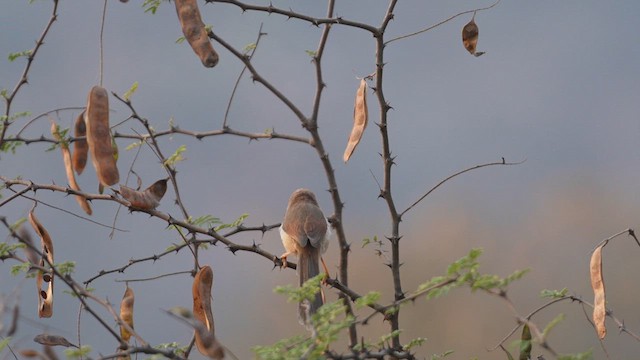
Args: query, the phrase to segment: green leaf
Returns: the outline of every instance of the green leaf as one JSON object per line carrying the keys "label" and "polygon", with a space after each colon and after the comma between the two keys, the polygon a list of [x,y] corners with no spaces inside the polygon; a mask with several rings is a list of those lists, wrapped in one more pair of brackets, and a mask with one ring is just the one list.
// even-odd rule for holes
{"label": "green leaf", "polygon": [[92,350],[91,346],[87,345],[82,345],[81,348],[71,348],[64,350],[65,355],[69,358],[71,359],[82,358],[86,357],[91,351]]}
{"label": "green leaf", "polygon": [[228,228],[234,228],[240,226],[249,215],[246,213],[241,214],[236,220],[229,224],[222,224],[213,229],[217,232],[223,229]]}
{"label": "green leaf", "polygon": [[591,349],[582,353],[572,354],[565,354],[558,356],[557,360],[592,360],[593,358],[593,350]]}
{"label": "green leaf", "polygon": [[249,43],[251,44],[247,44],[243,49],[243,53],[246,54],[255,49],[257,45],[255,44],[257,43]]}
{"label": "green leaf", "polygon": [[415,347],[418,347],[423,345],[427,340],[428,339],[419,337],[411,340],[406,344],[403,347],[403,351],[408,351]]}
{"label": "green leaf", "polygon": [[386,344],[390,342],[392,338],[399,337],[403,330],[399,329],[391,332],[392,333],[385,334],[381,336],[377,345],[380,347],[385,347]]}
{"label": "green leaf", "polygon": [[143,141],[137,141],[135,142],[130,144],[124,149],[128,151],[136,148],[143,145]]}
{"label": "green leaf", "polygon": [[375,303],[379,300],[381,296],[381,292],[372,291],[355,300],[355,304],[357,309],[362,309],[360,308],[366,307]]}
{"label": "green leaf", "polygon": [[311,57],[315,57],[317,54],[317,52],[312,50],[305,50],[305,53]]}
{"label": "green leaf", "polygon": [[145,0],[143,3],[142,7],[143,7],[145,13],[151,12],[154,15],[162,2],[162,0]]}
{"label": "green leaf", "polygon": [[525,324],[521,335],[520,345],[519,360],[527,360],[531,358],[532,342],[531,340],[532,338],[529,326]]}
{"label": "green leaf", "polygon": [[139,81],[135,81],[127,91],[123,94],[123,98],[127,101],[129,101],[131,96],[133,95],[138,88],[139,83],[137,82]]}
{"label": "green leaf", "polygon": [[176,150],[170,157],[165,160],[164,165],[167,166],[175,166],[175,164],[179,162],[184,160],[184,158],[183,154],[186,150],[186,145],[180,145]]}
{"label": "green leaf", "polygon": [[8,59],[11,63],[12,62],[21,57],[27,57],[31,56],[32,52],[32,50],[25,50],[23,51],[11,53],[8,55]]}
{"label": "green leaf", "polygon": [[11,337],[7,337],[1,340],[0,341],[0,352],[4,351],[5,346],[6,348],[11,340]]}
{"label": "green leaf", "polygon": [[551,290],[545,289],[541,291],[540,296],[540,297],[545,298],[551,298],[553,299],[564,298],[568,292],[568,288],[564,288],[561,290]]}
{"label": "green leaf", "polygon": [[441,359],[450,355],[454,353],[454,351],[452,350],[448,350],[441,354],[435,354],[431,356],[431,360],[434,360]]}
{"label": "green leaf", "polygon": [[73,261],[68,261],[64,262],[55,264],[55,267],[59,273],[64,276],[72,274],[75,270],[75,265],[77,264]]}
{"label": "green leaf", "polygon": [[2,258],[11,257],[16,249],[22,248],[26,248],[25,244],[20,243],[10,244],[3,242],[4,243],[0,243],[0,258]]}
{"label": "green leaf", "polygon": [[565,319],[565,315],[561,313],[548,323],[546,327],[544,329],[542,333],[542,339],[546,339],[550,331],[561,322]]}
{"label": "green leaf", "polygon": [[16,276],[21,273],[28,273],[28,272],[30,268],[30,264],[28,263],[20,263],[22,264],[14,265],[12,266],[10,272],[11,270],[11,275]]}
{"label": "green leaf", "polygon": [[175,40],[176,45],[177,44],[180,44],[184,42],[187,39],[183,36],[181,36]]}

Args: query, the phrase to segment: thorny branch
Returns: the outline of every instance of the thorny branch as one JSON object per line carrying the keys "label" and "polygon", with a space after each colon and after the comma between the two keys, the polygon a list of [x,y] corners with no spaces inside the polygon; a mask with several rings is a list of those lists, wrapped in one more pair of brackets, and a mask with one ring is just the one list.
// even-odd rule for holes
{"label": "thorny branch", "polygon": [[32,64],[39,49],[44,44],[44,40],[57,17],[58,0],[53,0],[53,7],[51,16],[41,35],[37,41],[35,46],[28,55],[26,64],[20,79],[11,93],[7,95],[3,95],[5,102],[5,112],[0,132],[0,149],[2,149],[4,144],[7,129],[11,124],[11,106],[14,99],[17,94],[22,87],[24,85],[28,83],[28,74]]}

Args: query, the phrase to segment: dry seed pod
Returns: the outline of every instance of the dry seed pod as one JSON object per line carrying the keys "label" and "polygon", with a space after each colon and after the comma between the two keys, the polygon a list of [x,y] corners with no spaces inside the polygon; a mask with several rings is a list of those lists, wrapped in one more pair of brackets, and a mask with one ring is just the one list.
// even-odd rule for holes
{"label": "dry seed pod", "polygon": [[[38,293],[38,313],[39,317],[51,317],[53,310],[53,291],[54,279],[51,274],[45,274],[48,276],[47,287],[46,291],[42,289],[44,275],[42,271],[38,271],[36,278]],[[51,238],[47,231],[42,225],[36,217],[33,208],[29,213],[29,221],[37,234],[41,239],[42,253],[47,259],[50,264],[54,263],[53,247]],[[44,258],[39,261],[41,266],[45,266]]]}
{"label": "dry seed pod", "polygon": [[195,332],[195,342],[200,353],[213,359],[222,359],[224,356],[224,349],[215,338],[215,331],[211,303],[211,292],[213,281],[213,274],[212,269],[208,266],[203,266],[195,276],[192,289],[193,297],[193,314],[196,321]]}
{"label": "dry seed pod", "polygon": [[199,56],[204,67],[214,67],[218,62],[219,58],[210,41],[199,11],[198,5],[196,0],[175,0],[176,11],[182,28],[183,34],[195,53]]}
{"label": "dry seed pod", "polygon": [[[58,131],[58,127],[56,123],[52,121],[51,132],[55,139],[60,142],[60,146],[62,154],[65,167],[66,174],[69,184],[72,189],[78,191],[82,191],[76,181],[72,163],[72,157],[67,143],[64,142],[60,135]],[[76,195],[75,198],[77,202],[83,210],[83,211],[89,215],[93,213],[90,205],[87,199],[81,196]],[[85,159],[86,162],[86,156]]]}
{"label": "dry seed pod", "polygon": [[477,57],[485,53],[483,52],[476,52],[476,48],[478,40],[479,34],[479,29],[477,25],[474,20],[475,16],[475,12],[470,22],[466,24],[463,28],[462,33],[462,38],[464,47],[473,55]]}
{"label": "dry seed pod", "polygon": [[71,343],[65,338],[61,336],[56,335],[44,334],[38,334],[34,339],[34,341],[40,344],[48,346],[56,346],[73,347],[77,348],[79,347]]}
{"label": "dry seed pod", "polygon": [[160,179],[143,191],[137,191],[121,184],[119,192],[122,197],[129,201],[131,207],[146,210],[155,209],[166,192],[168,179]]}
{"label": "dry seed pod", "polygon": [[[86,165],[88,154],[88,146],[86,138],[84,139],[77,140],[72,144],[74,145],[72,161],[73,167],[76,173],[79,175],[82,173]],[[75,122],[74,129],[74,137],[86,137],[86,133],[85,112],[83,111],[77,118]]]}
{"label": "dry seed pod", "polygon": [[87,141],[93,164],[96,170],[97,176],[100,184],[104,186],[110,186],[116,184],[119,180],[119,174],[115,159],[109,123],[109,106],[107,90],[99,86],[94,86],[90,91],[88,98],[88,102],[85,113],[85,118],[87,137]]}
{"label": "dry seed pod", "polygon": [[[120,316],[123,321],[132,329],[134,328],[133,321],[134,293],[132,289],[127,286],[125,293],[121,302],[120,311]],[[126,327],[121,325],[120,330],[122,339],[126,342],[128,342],[131,336],[131,334]]]}
{"label": "dry seed pod", "polygon": [[366,101],[367,87],[366,80],[362,79],[356,94],[354,109],[354,123],[343,157],[345,163],[348,161],[361,139],[368,122],[368,110]]}
{"label": "dry seed pod", "polygon": [[26,358],[37,358],[43,360],[48,360],[46,356],[39,352],[35,350],[31,349],[23,349],[19,351],[19,354]]}
{"label": "dry seed pod", "polygon": [[602,250],[603,244],[596,248],[592,255],[590,263],[590,273],[591,283],[594,293],[594,302],[593,319],[596,330],[600,339],[604,339],[606,335],[606,329],[605,325],[606,313],[605,287],[602,272]]}

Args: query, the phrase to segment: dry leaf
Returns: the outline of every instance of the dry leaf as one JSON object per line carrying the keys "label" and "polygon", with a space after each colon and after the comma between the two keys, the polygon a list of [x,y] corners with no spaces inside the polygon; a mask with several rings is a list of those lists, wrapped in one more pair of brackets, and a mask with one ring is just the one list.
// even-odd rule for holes
{"label": "dry leaf", "polygon": [[354,109],[354,123],[343,157],[345,163],[349,160],[356,147],[361,139],[368,122],[368,110],[366,101],[367,89],[367,85],[366,80],[362,79],[356,94]]}
{"label": "dry leaf", "polygon": [[[132,329],[134,329],[133,320],[133,313],[134,299],[135,299],[133,290],[127,286],[125,293],[121,302],[120,311],[120,316],[123,321]],[[120,330],[122,339],[126,342],[128,342],[131,336],[131,333],[125,327],[121,325]]]}
{"label": "dry leaf", "polygon": [[143,191],[137,191],[124,185],[120,185],[120,190],[118,191],[123,198],[129,201],[131,207],[146,210],[155,209],[166,192],[168,179],[160,179]]}
{"label": "dry leaf", "polygon": [[477,57],[485,53],[483,52],[476,52],[476,48],[478,40],[479,34],[479,29],[477,25],[474,20],[475,16],[475,12],[470,22],[466,24],[463,28],[462,33],[462,38],[464,47],[473,55]]}
{"label": "dry leaf", "polygon": [[19,351],[19,354],[27,358],[38,358],[44,360],[48,360],[46,356],[39,352],[35,350],[31,349],[23,349]]}
{"label": "dry leaf", "polygon": [[[53,310],[53,290],[54,278],[52,272],[43,273],[42,271],[38,271],[36,278],[38,293],[38,313],[39,317],[51,317]],[[34,230],[41,239],[41,243],[42,253],[47,259],[50,264],[54,264],[54,258],[52,242],[51,238],[46,229],[42,225],[36,217],[33,208],[29,213],[28,219]],[[45,262],[43,257],[39,262],[40,266],[45,267]],[[42,287],[43,281],[47,283],[47,288],[45,292]]]}
{"label": "dry leaf", "polygon": [[606,320],[606,306],[604,281],[602,273],[602,250],[603,244],[596,248],[592,255],[590,263],[590,271],[591,283],[594,293],[594,302],[593,319],[596,330],[600,339],[604,339],[606,335],[605,318]]}
{"label": "dry leaf", "polygon": [[[69,184],[72,189],[78,191],[82,191],[76,181],[72,163],[72,159],[68,144],[64,142],[60,135],[58,131],[58,127],[56,123],[52,121],[51,128],[51,132],[54,138],[59,141],[65,167],[66,174]],[[77,202],[86,214],[91,215],[92,211],[91,207],[87,199],[76,194],[75,198]],[[86,156],[85,161],[86,163]]]}
{"label": "dry leaf", "polygon": [[119,180],[119,174],[114,153],[109,123],[109,104],[107,90],[99,86],[94,86],[90,91],[88,98],[88,102],[85,113],[85,120],[87,137],[87,141],[92,160],[100,185],[105,186],[110,186],[116,184]]}
{"label": "dry leaf", "polygon": [[211,292],[213,281],[213,274],[212,269],[208,266],[203,266],[195,276],[192,289],[193,297],[193,314],[196,321],[195,330],[195,342],[200,353],[213,359],[220,359],[224,358],[224,349],[216,339],[211,303]]}
{"label": "dry leaf", "polygon": [[214,67],[218,62],[219,58],[210,41],[204,24],[202,21],[199,9],[196,0],[175,0],[176,9],[183,33],[186,39],[205,67]]}
{"label": "dry leaf", "polygon": [[55,346],[74,347],[78,348],[79,347],[71,343],[65,338],[61,336],[56,335],[44,334],[38,334],[34,339],[34,341],[40,344],[48,346]]}
{"label": "dry leaf", "polygon": [[86,165],[87,160],[88,156],[88,146],[86,138],[86,133],[85,112],[83,111],[77,118],[75,122],[74,131],[74,137],[85,137],[85,139],[76,140],[73,144],[74,146],[72,160],[72,164],[75,171],[79,176],[82,173]]}

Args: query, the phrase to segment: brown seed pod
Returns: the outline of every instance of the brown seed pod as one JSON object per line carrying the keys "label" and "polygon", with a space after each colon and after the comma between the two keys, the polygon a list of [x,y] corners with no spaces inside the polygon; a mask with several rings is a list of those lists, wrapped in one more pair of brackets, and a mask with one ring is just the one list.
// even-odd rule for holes
{"label": "brown seed pod", "polygon": [[343,157],[345,163],[349,160],[356,147],[361,139],[368,122],[368,110],[366,101],[367,89],[367,85],[366,80],[362,79],[356,94],[354,109],[354,123]]}
{"label": "brown seed pod", "polygon": [[43,360],[48,360],[46,356],[43,354],[33,349],[23,349],[18,352],[18,353],[24,357],[27,358],[37,358]]}
{"label": "brown seed pod", "polygon": [[[38,313],[39,317],[51,317],[53,312],[53,291],[54,279],[52,274],[47,274],[49,277],[49,281],[47,281],[47,287],[46,291],[42,289],[43,281],[43,271],[38,271],[36,278],[38,293]],[[41,239],[42,253],[47,259],[50,264],[54,263],[53,247],[51,238],[49,234],[36,217],[34,213],[34,208],[29,213],[29,221],[35,231]],[[40,266],[45,267],[45,263],[44,258],[40,260]]]}
{"label": "brown seed pod", "polygon": [[468,51],[473,55],[477,57],[483,55],[485,52],[476,52],[476,48],[479,36],[479,29],[477,25],[474,20],[475,16],[475,12],[470,22],[466,24],[463,28],[462,33],[462,38],[464,47]]}
{"label": "brown seed pod", "polygon": [[210,41],[204,24],[202,21],[199,9],[196,0],[175,0],[176,11],[182,28],[183,34],[195,53],[199,56],[204,67],[214,67],[218,62],[219,58]]}
{"label": "brown seed pod", "polygon": [[[82,173],[86,165],[87,160],[88,156],[88,146],[86,138],[84,139],[77,140],[72,144],[74,145],[72,161],[73,168],[78,175]],[[86,137],[85,111],[83,111],[76,119],[74,127],[74,137]]]}
{"label": "brown seed pod", "polygon": [[119,191],[120,195],[130,203],[130,207],[146,210],[155,209],[166,192],[168,179],[160,179],[143,191],[137,191],[124,185],[120,185],[120,189]]}
{"label": "brown seed pod", "polygon": [[93,164],[100,184],[104,186],[110,186],[119,182],[119,174],[112,144],[112,140],[109,123],[109,104],[107,90],[99,86],[95,86],[89,91],[88,102],[85,113],[85,120],[87,136],[87,141]]}
{"label": "brown seed pod", "polygon": [[600,339],[604,339],[606,335],[606,328],[605,324],[606,314],[606,310],[605,287],[602,272],[602,250],[604,244],[596,248],[592,255],[590,263],[590,273],[591,283],[594,293],[594,300],[593,319],[596,330]]}
{"label": "brown seed pod", "polygon": [[[120,311],[120,316],[123,321],[132,329],[134,328],[133,321],[133,313],[134,301],[135,299],[133,290],[127,286],[123,298],[121,302]],[[128,342],[131,336],[131,334],[126,327],[121,325],[120,328],[121,336],[124,341]]]}
{"label": "brown seed pod", "polygon": [[[63,141],[58,131],[58,127],[56,123],[52,121],[51,132],[54,138],[59,141],[65,167],[66,174],[69,184],[72,189],[78,191],[82,191],[76,181],[75,175],[73,169],[72,161],[72,157],[67,143]],[[75,199],[86,214],[91,215],[92,211],[91,207],[87,199],[76,194]],[[86,156],[85,159],[86,162]]]}
{"label": "brown seed pod", "polygon": [[200,353],[213,359],[220,359],[224,358],[224,349],[216,339],[211,303],[211,292],[213,281],[213,274],[212,269],[208,266],[204,266],[199,270],[194,279],[192,290],[193,296],[193,314],[196,321],[195,332],[195,342]]}

